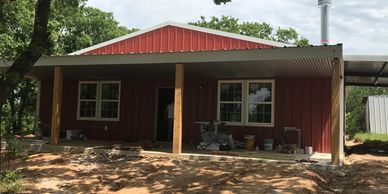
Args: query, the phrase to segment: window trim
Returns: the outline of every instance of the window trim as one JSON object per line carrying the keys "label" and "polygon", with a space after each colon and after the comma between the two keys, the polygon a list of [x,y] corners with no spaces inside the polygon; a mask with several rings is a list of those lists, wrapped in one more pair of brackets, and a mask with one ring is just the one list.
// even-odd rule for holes
{"label": "window trim", "polygon": [[[120,119],[120,111],[121,93],[121,81],[100,81],[100,86],[99,101],[99,105],[98,116],[99,120],[104,121],[119,121]],[[118,99],[116,100],[104,100],[104,101],[111,102],[118,102],[117,117],[118,118],[102,118],[101,115],[101,107],[102,101],[103,103],[102,96],[102,85],[105,84],[118,84]]]}
{"label": "window trim", "polygon": [[[99,92],[98,85],[98,81],[79,81],[78,86],[78,94],[77,113],[77,120],[90,120],[88,121],[98,120],[98,95],[99,97],[98,90]],[[95,112],[95,117],[81,117],[80,114],[80,105],[81,101],[80,97],[81,93],[81,84],[96,84],[96,98],[95,100],[96,104],[95,108],[96,114]],[[93,101],[89,99],[84,101]]]}
{"label": "window trim", "polygon": [[[79,81],[78,88],[78,92],[77,115],[77,120],[84,121],[113,121],[115,122],[120,121],[120,116],[121,96],[121,81],[117,80],[119,81]],[[117,118],[102,118],[101,116],[101,112],[102,92],[102,84],[108,84],[110,83],[117,84],[119,85],[119,89],[118,100],[111,100],[115,102],[117,101],[118,103],[118,109]],[[92,84],[90,83],[98,85],[97,86],[96,97],[96,113],[95,117],[80,117],[80,103],[81,101],[80,96],[81,88],[81,84]],[[104,100],[107,101],[111,101],[109,100]]]}
{"label": "window trim", "polygon": [[221,95],[221,84],[224,83],[241,83],[242,91],[241,101],[240,102],[236,101],[232,102],[233,101],[228,101],[233,104],[236,103],[241,103],[241,121],[239,122],[229,122],[223,121],[221,122],[225,122],[230,125],[242,125],[244,120],[243,116],[244,96],[244,81],[242,80],[219,80],[218,83],[218,87],[217,104],[217,120],[221,121],[220,120],[220,113]]}
{"label": "window trim", "polygon": [[[275,82],[272,78],[271,80],[267,79],[269,80],[246,80],[245,82],[246,92],[245,90],[246,97],[245,101],[246,99],[245,105],[246,103],[245,114],[245,122],[247,126],[251,126],[268,127],[274,127],[274,123],[275,97]],[[249,122],[249,108],[248,108],[250,103],[248,97],[249,99],[249,84],[252,83],[271,83],[272,85],[272,91],[271,102],[254,103],[257,104],[271,104],[271,123],[265,123],[253,122]]]}
{"label": "window trim", "polygon": [[[248,80],[218,80],[217,97],[217,120],[221,121],[220,120],[220,106],[221,102],[220,98],[221,92],[221,84],[224,83],[241,83],[242,85],[242,99],[241,122],[230,122],[222,121],[220,122],[224,122],[229,125],[236,126],[243,126],[264,127],[274,127],[275,119],[275,80],[273,79],[252,79]],[[272,104],[271,117],[271,123],[262,123],[248,122],[248,110],[249,112],[248,107],[249,103],[248,98],[249,87],[249,83],[271,83],[272,85],[272,102],[268,104]]]}

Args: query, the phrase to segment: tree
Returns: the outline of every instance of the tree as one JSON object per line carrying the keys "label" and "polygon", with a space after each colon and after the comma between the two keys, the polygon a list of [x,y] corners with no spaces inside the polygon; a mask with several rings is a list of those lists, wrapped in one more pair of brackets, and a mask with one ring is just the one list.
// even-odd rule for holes
{"label": "tree", "polygon": [[[18,54],[13,64],[7,70],[3,75],[0,75],[0,105],[1,109],[0,114],[1,119],[3,111],[3,106],[8,96],[16,87],[19,82],[24,79],[24,77],[38,59],[46,53],[50,43],[49,42],[48,21],[50,10],[51,0],[37,0],[35,11],[35,15],[34,24],[29,44]],[[7,15],[8,11],[4,9],[5,6],[3,1],[0,6],[1,10],[0,15],[1,19],[0,21],[3,23],[4,19]],[[8,4],[14,3],[16,2],[8,2]],[[2,26],[5,24],[0,24]]]}
{"label": "tree", "polygon": [[[83,0],[77,4],[75,3],[71,6],[63,6],[62,1],[53,1],[51,8],[51,12],[48,24],[48,29],[51,35],[49,41],[54,43],[46,53],[50,55],[62,55],[124,35],[139,29],[128,29],[119,25],[111,13],[104,12],[98,9],[85,6],[85,1]],[[31,39],[31,35],[33,27],[33,20],[35,0],[21,0],[4,5],[2,12],[4,17],[2,19],[0,29],[0,57],[14,58],[27,46]],[[24,123],[28,128],[32,128],[35,105],[37,83],[34,80],[24,79],[18,82],[14,90],[12,90],[7,98],[7,103],[3,108],[3,115],[6,127],[11,128],[16,132],[20,132]]]}
{"label": "tree", "polygon": [[363,102],[363,98],[368,96],[375,95],[388,95],[388,88],[378,87],[362,87],[350,86],[347,88],[346,103],[346,108],[345,112],[346,116],[346,130],[349,134],[353,134],[360,131],[365,131],[366,128],[365,113],[366,108]]}
{"label": "tree", "polygon": [[220,5],[222,3],[226,4],[227,3],[233,1],[231,0],[213,0],[215,4]]}
{"label": "tree", "polygon": [[76,8],[66,9],[59,7],[52,7],[53,15],[50,19],[50,23],[52,39],[55,44],[51,49],[50,54],[56,55],[61,54],[65,54],[73,52],[117,37],[137,31],[139,29],[135,28],[129,29],[120,25],[114,18],[112,13],[108,12],[104,12],[98,9],[90,7],[86,7],[84,3]]}
{"label": "tree", "polygon": [[234,17],[230,16],[221,16],[221,19],[214,16],[208,21],[203,15],[199,21],[190,23],[188,24],[219,30],[238,34],[255,37],[263,39],[272,40],[280,42],[293,44],[301,46],[305,46],[309,45],[309,41],[305,38],[299,36],[295,29],[291,28],[284,29],[279,27],[274,32],[274,28],[269,24],[265,22],[261,23],[255,22],[244,22],[240,23],[238,19]]}

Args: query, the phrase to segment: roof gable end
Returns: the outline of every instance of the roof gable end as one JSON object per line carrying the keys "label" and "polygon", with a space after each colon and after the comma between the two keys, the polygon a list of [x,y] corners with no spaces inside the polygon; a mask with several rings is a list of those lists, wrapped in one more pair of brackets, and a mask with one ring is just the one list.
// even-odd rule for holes
{"label": "roof gable end", "polygon": [[225,50],[263,48],[291,46],[294,45],[267,40],[231,33],[205,28],[191,25],[175,23],[176,22],[167,22],[162,24],[143,30],[128,34],[99,44],[70,53],[69,55],[93,55],[116,54],[140,53],[171,52],[194,51]]}

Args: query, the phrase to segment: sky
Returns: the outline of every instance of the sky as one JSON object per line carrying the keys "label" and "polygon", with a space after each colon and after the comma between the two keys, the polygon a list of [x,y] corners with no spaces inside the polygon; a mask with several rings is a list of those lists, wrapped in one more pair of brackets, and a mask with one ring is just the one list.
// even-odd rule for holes
{"label": "sky", "polygon": [[[131,28],[137,28],[144,29],[169,21],[184,23],[196,21],[202,16],[209,18],[213,16],[219,17],[223,15],[237,17],[241,22],[245,21],[254,22],[266,22],[275,27],[291,27],[297,30],[300,35],[309,39],[311,44],[320,45],[320,10],[317,4],[317,0],[232,0],[232,2],[225,5],[215,5],[212,0],[88,0],[87,6],[95,7],[105,11],[112,12],[116,20],[122,25]],[[332,5],[330,9],[330,38],[331,44],[343,43],[345,54],[388,55],[388,0],[332,0]]]}

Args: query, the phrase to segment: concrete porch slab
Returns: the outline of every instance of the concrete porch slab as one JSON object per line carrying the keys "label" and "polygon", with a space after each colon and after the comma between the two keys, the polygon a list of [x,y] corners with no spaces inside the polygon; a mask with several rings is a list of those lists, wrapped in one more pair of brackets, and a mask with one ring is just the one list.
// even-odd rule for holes
{"label": "concrete porch slab", "polygon": [[[142,150],[136,151],[112,149],[106,149],[107,145],[112,145],[113,142],[98,142],[76,141],[69,141],[63,145],[54,146],[54,145],[47,144],[47,141],[41,140],[24,140],[20,142],[24,150],[36,153],[43,152],[66,153],[86,153],[84,154],[97,153],[133,156],[160,156],[177,158],[198,160],[221,161],[250,160],[266,162],[296,163],[299,161],[309,161],[307,160],[315,161],[319,164],[327,165],[330,164],[331,158],[331,154],[315,153],[311,155],[303,154],[287,154],[274,152],[260,151],[235,150],[227,152],[221,152],[219,151],[215,152],[190,149],[189,145],[183,149],[185,152],[179,155],[172,154],[170,149],[166,146],[162,148],[151,150]],[[114,142],[116,144],[119,142]]]}

